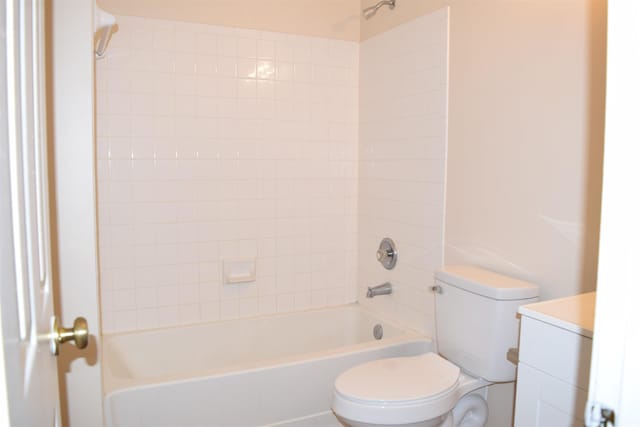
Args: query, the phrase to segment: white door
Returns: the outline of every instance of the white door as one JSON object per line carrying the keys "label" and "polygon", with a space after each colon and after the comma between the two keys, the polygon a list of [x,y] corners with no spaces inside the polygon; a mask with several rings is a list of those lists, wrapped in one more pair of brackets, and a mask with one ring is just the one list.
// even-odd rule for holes
{"label": "white door", "polygon": [[[44,52],[44,0],[5,0],[0,7],[0,28],[2,35],[0,76],[1,88],[0,136],[2,143],[0,151],[0,341],[3,345],[0,357],[0,418],[0,424],[16,426],[51,426],[59,424],[58,385],[54,343],[59,336],[52,334],[54,321],[50,254],[46,127],[45,123]],[[76,338],[72,332],[68,338]],[[86,332],[79,338],[86,338]]]}
{"label": "white door", "polygon": [[[608,21],[607,89],[602,214],[596,312],[589,395],[585,418],[587,426],[640,426],[640,247],[640,107],[640,3],[636,0],[610,0],[609,4]],[[602,410],[609,410],[611,421],[603,421]]]}

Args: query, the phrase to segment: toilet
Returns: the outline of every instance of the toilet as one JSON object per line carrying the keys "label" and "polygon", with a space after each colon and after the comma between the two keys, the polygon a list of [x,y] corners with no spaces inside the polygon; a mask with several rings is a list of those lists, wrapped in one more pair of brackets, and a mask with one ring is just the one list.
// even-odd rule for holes
{"label": "toilet", "polygon": [[461,265],[445,267],[435,273],[435,284],[432,289],[435,294],[436,340],[438,353],[428,353],[415,356],[380,359],[355,366],[340,374],[335,381],[332,409],[343,424],[353,427],[382,427],[389,426],[430,427],[484,427],[488,417],[488,409],[485,399],[479,394],[473,392],[491,384],[515,381],[515,365],[508,361],[506,356],[509,348],[517,346],[518,330],[517,309],[521,305],[537,301],[539,289],[536,285],[475,267]]}

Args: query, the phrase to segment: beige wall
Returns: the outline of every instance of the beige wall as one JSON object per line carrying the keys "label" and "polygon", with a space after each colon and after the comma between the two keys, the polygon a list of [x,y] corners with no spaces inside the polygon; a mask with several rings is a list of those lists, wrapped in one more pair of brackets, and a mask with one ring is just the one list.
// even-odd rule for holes
{"label": "beige wall", "polygon": [[[606,5],[604,0],[477,1],[463,0],[436,1],[416,0],[399,0],[395,10],[382,9],[374,19],[362,22],[361,33],[364,39],[443,5],[451,5],[449,131],[445,246],[445,262],[478,264],[541,284],[543,299],[589,291],[595,289],[599,220],[604,104]],[[375,2],[364,0],[363,8]]]}
{"label": "beige wall", "polygon": [[114,14],[163,19],[273,31],[354,41],[359,40],[360,24],[360,0],[189,0],[98,0],[98,4],[107,11]]}

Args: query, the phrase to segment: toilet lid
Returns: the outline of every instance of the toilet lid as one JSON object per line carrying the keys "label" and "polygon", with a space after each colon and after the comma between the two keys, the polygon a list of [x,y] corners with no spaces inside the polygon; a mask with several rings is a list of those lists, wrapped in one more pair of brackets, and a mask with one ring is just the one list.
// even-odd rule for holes
{"label": "toilet lid", "polygon": [[461,369],[434,353],[427,353],[419,356],[381,359],[359,365],[344,372],[335,380],[335,388],[337,392],[352,400],[392,402],[418,400],[431,398],[453,389],[457,384]]}

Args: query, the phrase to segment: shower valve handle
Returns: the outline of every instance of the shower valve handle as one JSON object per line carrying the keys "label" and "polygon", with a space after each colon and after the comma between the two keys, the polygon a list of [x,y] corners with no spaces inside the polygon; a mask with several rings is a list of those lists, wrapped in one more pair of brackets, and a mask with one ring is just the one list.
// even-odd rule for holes
{"label": "shower valve handle", "polygon": [[376,253],[376,257],[378,261],[382,264],[384,268],[390,270],[394,268],[397,262],[398,254],[395,244],[392,239],[387,237],[382,240]]}
{"label": "shower valve handle", "polygon": [[391,257],[393,257],[394,253],[394,251],[390,249],[384,250],[386,249],[380,248],[377,252],[377,260],[381,262],[386,258]]}

